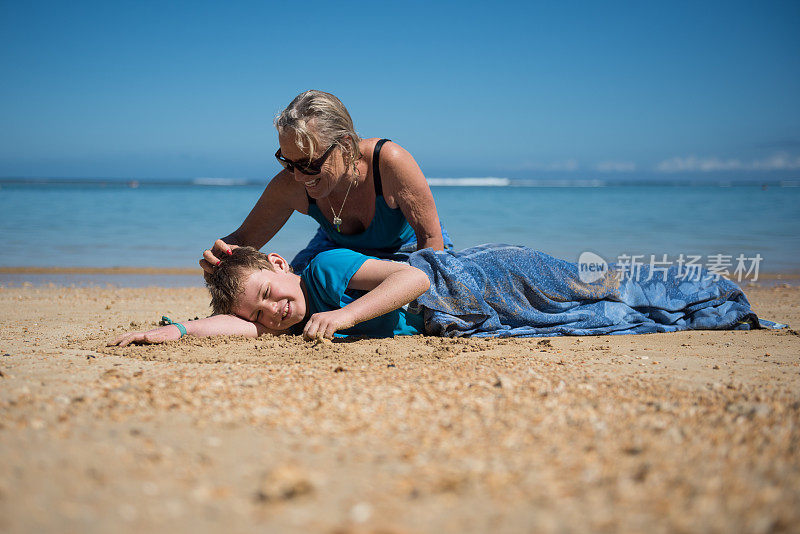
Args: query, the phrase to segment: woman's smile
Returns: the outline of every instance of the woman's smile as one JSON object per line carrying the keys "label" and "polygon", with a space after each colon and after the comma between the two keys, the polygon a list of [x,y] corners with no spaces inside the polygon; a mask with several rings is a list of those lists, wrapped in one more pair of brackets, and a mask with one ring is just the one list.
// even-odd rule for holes
{"label": "woman's smile", "polygon": [[324,178],[324,173],[317,176],[306,177],[305,181],[302,181],[304,187],[308,195],[316,199],[322,198],[331,193],[325,190],[329,187],[325,184],[330,182]]}
{"label": "woman's smile", "polygon": [[321,177],[317,177],[304,182],[305,187],[309,188],[313,188],[314,187],[318,184],[321,179]]}

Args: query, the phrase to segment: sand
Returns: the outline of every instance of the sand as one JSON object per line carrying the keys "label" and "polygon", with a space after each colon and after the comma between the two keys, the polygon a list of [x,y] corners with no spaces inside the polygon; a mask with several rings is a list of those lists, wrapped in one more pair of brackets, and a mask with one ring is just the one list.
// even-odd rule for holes
{"label": "sand", "polygon": [[[313,345],[293,337],[186,339],[160,346],[106,348],[104,342],[127,330],[151,328],[163,314],[182,319],[208,314],[207,297],[201,288],[160,289],[71,288],[53,287],[0,287],[0,532],[264,531],[269,532],[768,532],[800,531],[800,338],[797,331],[700,331],[653,335],[507,340],[454,340],[420,337]],[[759,316],[800,326],[800,287],[756,287],[746,290]]]}

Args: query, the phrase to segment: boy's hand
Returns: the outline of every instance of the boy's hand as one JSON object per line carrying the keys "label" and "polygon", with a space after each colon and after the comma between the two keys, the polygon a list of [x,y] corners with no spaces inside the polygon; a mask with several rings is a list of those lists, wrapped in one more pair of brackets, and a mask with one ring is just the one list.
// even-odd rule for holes
{"label": "boy's hand", "polygon": [[144,332],[133,332],[122,335],[113,341],[107,343],[107,347],[117,345],[124,347],[132,343],[137,344],[156,344],[168,341],[177,340],[181,338],[181,333],[177,326],[171,325]]}
{"label": "boy's hand", "polygon": [[313,314],[307,322],[304,328],[303,337],[308,340],[323,339],[323,338],[332,339],[335,332],[352,327],[356,324],[345,309],[329,311]]}

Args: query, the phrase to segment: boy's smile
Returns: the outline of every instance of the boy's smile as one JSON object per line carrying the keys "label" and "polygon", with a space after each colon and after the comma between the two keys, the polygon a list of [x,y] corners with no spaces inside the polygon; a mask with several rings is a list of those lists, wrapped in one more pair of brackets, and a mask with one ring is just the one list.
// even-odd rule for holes
{"label": "boy's smile", "polygon": [[277,254],[271,254],[267,256],[276,271],[264,269],[254,272],[247,277],[244,283],[244,291],[233,308],[233,312],[240,317],[249,321],[261,324],[268,329],[275,331],[284,331],[302,321],[305,317],[307,310],[305,296],[302,289],[300,277],[290,272],[286,261]]}

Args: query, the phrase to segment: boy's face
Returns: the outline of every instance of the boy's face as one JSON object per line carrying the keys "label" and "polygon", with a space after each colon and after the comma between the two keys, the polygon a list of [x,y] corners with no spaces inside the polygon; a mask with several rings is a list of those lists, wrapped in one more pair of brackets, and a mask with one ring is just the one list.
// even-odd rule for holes
{"label": "boy's face", "polygon": [[291,273],[289,269],[288,262],[278,255],[273,253],[267,256],[275,271],[264,269],[251,273],[244,282],[244,290],[241,297],[237,301],[232,311],[238,316],[250,321],[258,323],[272,331],[284,331],[303,320],[307,311],[305,298],[300,283],[300,277]]}

